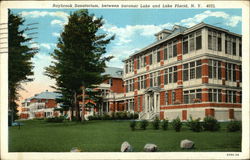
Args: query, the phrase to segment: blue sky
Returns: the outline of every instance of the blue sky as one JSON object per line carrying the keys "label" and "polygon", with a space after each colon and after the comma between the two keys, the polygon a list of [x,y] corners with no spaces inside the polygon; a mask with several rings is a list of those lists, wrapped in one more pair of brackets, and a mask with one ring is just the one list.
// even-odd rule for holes
{"label": "blue sky", "polygon": [[[190,27],[198,23],[203,22],[227,29],[232,32],[241,34],[242,30],[242,14],[241,9],[172,9],[94,9],[96,10],[91,9],[88,11],[98,17],[103,16],[105,23],[101,30],[111,35],[115,34],[117,38],[108,45],[106,55],[113,55],[114,57],[108,64],[108,66],[123,67],[122,60],[128,57],[129,55],[155,41],[154,34],[165,28],[167,29],[171,29],[173,25],[178,24],[186,27]],[[68,17],[74,10],[62,9],[12,9],[13,12],[20,15],[26,19],[25,24],[38,22],[37,29],[38,34],[34,40],[38,44],[32,44],[33,47],[39,47],[39,52],[33,59],[35,67],[34,70],[34,81],[24,86],[27,91],[24,93],[36,92],[43,91],[47,89],[50,90],[49,85],[53,85],[54,81],[43,75],[44,68],[50,64],[52,60],[49,54],[52,52],[56,45],[58,37],[63,30],[63,26],[67,23]]]}

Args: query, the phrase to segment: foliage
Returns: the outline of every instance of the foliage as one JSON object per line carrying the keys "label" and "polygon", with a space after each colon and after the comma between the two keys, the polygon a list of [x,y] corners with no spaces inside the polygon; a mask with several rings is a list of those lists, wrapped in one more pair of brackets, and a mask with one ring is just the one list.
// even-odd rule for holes
{"label": "foliage", "polygon": [[[73,98],[73,102],[71,104],[76,112],[76,116],[77,120],[80,120],[80,112],[79,101],[82,97],[83,110],[84,110],[84,106],[85,94],[86,88],[91,88],[107,79],[107,75],[102,75],[105,71],[106,63],[108,61],[113,57],[109,56],[103,56],[106,52],[106,45],[110,43],[110,41],[114,39],[114,36],[108,38],[106,34],[100,34],[102,33],[97,31],[103,26],[104,22],[102,17],[98,18],[92,14],[89,14],[88,10],[79,10],[72,13],[69,17],[68,24],[65,25],[60,37],[59,36],[57,47],[51,55],[54,60],[51,66],[45,68],[46,72],[44,73],[51,78],[56,80],[56,87],[57,91],[63,94],[63,101],[66,100],[68,104],[67,97]],[[83,96],[81,97],[77,96],[80,94]]]}
{"label": "foliage", "polygon": [[158,117],[156,117],[152,123],[153,128],[156,130],[158,130],[160,126],[160,121]]}
{"label": "foliage", "polygon": [[172,121],[172,127],[176,130],[174,131],[179,132],[180,131],[182,127],[182,123],[179,117],[178,117]]}
{"label": "foliage", "polygon": [[168,128],[168,120],[164,119],[162,122],[162,125],[161,126],[163,130],[167,130]]}
{"label": "foliage", "polygon": [[130,121],[130,127],[132,131],[134,131],[136,127],[137,124],[136,121],[132,120],[134,121]]}
{"label": "foliage", "polygon": [[230,132],[234,132],[242,130],[241,129],[241,122],[240,121],[232,120],[232,122],[231,120],[227,126],[227,131]]}
{"label": "foliage", "polygon": [[198,118],[194,120],[193,119],[191,116],[187,123],[187,125],[190,129],[191,130],[195,132],[199,132],[202,131],[202,123],[200,122],[200,118]]}
{"label": "foliage", "polygon": [[134,117],[137,117],[138,113],[129,113],[125,111],[121,111],[117,112],[111,112],[111,115],[109,115],[106,113],[105,113],[102,115],[97,115],[89,116],[88,119],[91,120],[127,120],[134,119]]}
{"label": "foliage", "polygon": [[8,61],[9,59],[8,66],[9,72],[8,74],[9,78],[8,76],[9,104],[9,108],[12,112],[13,117],[14,119],[13,120],[17,119],[17,105],[16,100],[18,100],[19,96],[18,91],[22,89],[22,83],[26,83],[32,81],[32,79],[33,78],[29,77],[33,75],[33,64],[31,60],[34,56],[37,53],[38,49],[29,47],[28,44],[32,39],[33,38],[27,38],[23,35],[28,31],[29,28],[22,29],[25,21],[20,15],[17,15],[13,14],[9,9],[8,20]]}
{"label": "foliage", "polygon": [[102,120],[111,120],[111,117],[106,113],[105,112],[102,116]]}
{"label": "foliage", "polygon": [[148,121],[146,120],[142,120],[140,123],[140,128],[144,130],[146,130],[146,129],[148,125]]}
{"label": "foliage", "polygon": [[218,131],[220,129],[220,125],[218,121],[213,117],[209,116],[208,116],[204,118],[203,127],[205,131]]}
{"label": "foliage", "polygon": [[64,116],[62,116],[58,117],[46,118],[46,122],[60,123],[64,121]]}

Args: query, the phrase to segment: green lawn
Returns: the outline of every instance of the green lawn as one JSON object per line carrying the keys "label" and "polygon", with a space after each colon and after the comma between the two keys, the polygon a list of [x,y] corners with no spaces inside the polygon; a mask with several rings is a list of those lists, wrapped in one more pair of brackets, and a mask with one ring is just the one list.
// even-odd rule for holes
{"label": "green lawn", "polygon": [[131,131],[129,125],[129,121],[90,121],[83,124],[74,122],[54,123],[48,123],[42,120],[30,120],[21,122],[24,124],[19,130],[17,126],[9,127],[9,152],[69,152],[73,147],[77,147],[83,151],[88,152],[120,152],[120,149],[122,142],[127,141],[132,145],[135,152],[139,152],[143,151],[143,148],[146,143],[152,143],[156,144],[161,152],[182,151],[187,151],[179,148],[181,139],[189,139],[195,142],[195,149],[189,150],[188,151],[241,151],[241,132],[233,132],[231,133],[226,131],[226,123],[221,123],[221,130],[217,132],[202,132],[198,133],[190,131],[185,125],[180,132],[175,132],[170,125],[167,131],[160,130],[153,130],[151,124],[147,130],[139,130]]}

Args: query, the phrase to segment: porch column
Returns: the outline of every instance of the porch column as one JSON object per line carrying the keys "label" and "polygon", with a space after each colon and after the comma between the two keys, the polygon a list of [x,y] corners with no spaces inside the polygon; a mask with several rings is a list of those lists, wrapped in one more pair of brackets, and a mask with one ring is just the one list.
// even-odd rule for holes
{"label": "porch column", "polygon": [[157,102],[157,94],[155,92],[153,98],[154,98],[153,111],[155,113],[156,113],[156,109],[157,105],[156,106]]}

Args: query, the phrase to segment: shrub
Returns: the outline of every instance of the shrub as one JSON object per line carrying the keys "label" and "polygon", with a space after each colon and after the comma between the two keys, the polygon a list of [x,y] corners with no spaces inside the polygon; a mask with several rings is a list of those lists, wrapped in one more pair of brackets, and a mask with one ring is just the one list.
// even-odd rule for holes
{"label": "shrub", "polygon": [[130,123],[130,127],[132,131],[134,131],[136,127],[136,121],[131,121]]}
{"label": "shrub", "polygon": [[133,115],[133,119],[138,119],[139,118],[139,114],[138,113],[134,113]]}
{"label": "shrub", "polygon": [[148,121],[146,120],[142,120],[140,123],[140,128],[144,130],[146,130],[146,129],[148,125]]}
{"label": "shrub", "polygon": [[220,125],[217,120],[213,117],[209,116],[208,116],[204,118],[203,127],[205,131],[218,131],[220,129]]}
{"label": "shrub", "polygon": [[115,112],[112,112],[111,115],[111,119],[114,120],[115,120]]}
{"label": "shrub", "polygon": [[103,120],[110,120],[111,118],[108,114],[104,113],[102,117]]}
{"label": "shrub", "polygon": [[182,123],[179,117],[178,117],[172,121],[172,125],[176,132],[179,132],[182,126]]}
{"label": "shrub", "polygon": [[93,116],[88,116],[88,120],[94,120],[96,118]]}
{"label": "shrub", "polygon": [[124,111],[123,113],[122,111],[120,117],[121,115],[121,119],[125,119],[123,120],[128,119],[127,112]]}
{"label": "shrub", "polygon": [[232,120],[232,122],[231,120],[227,126],[227,131],[229,132],[233,132],[241,130],[241,122],[240,121]]}
{"label": "shrub", "polygon": [[158,117],[156,117],[152,123],[153,128],[156,130],[158,130],[160,125],[160,121]]}
{"label": "shrub", "polygon": [[162,121],[162,125],[161,125],[163,130],[167,130],[168,128],[168,120],[163,119],[165,120]]}
{"label": "shrub", "polygon": [[200,122],[200,118],[198,118],[194,120],[193,120],[191,116],[187,123],[187,125],[190,129],[191,130],[195,132],[199,132],[202,131],[202,123]]}
{"label": "shrub", "polygon": [[63,116],[59,116],[61,117],[57,117],[47,118],[46,121],[48,122],[59,123],[63,122],[64,118]]}

